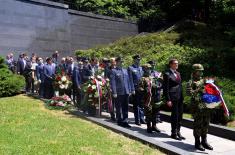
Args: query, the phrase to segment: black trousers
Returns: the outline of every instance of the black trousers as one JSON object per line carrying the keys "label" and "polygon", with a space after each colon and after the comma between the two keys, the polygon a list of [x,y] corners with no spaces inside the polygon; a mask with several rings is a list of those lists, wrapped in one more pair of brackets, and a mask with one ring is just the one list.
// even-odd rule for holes
{"label": "black trousers", "polygon": [[172,104],[171,120],[171,130],[172,134],[176,134],[176,133],[180,132],[180,128],[182,123],[183,111],[183,102],[179,100],[175,100],[177,101],[172,101],[173,106]]}
{"label": "black trousers", "polygon": [[33,81],[32,77],[27,74],[25,76],[24,74],[26,86],[26,92],[30,92],[30,91],[32,87],[32,79]]}
{"label": "black trousers", "polygon": [[82,97],[81,91],[82,90],[78,89],[74,84],[72,88],[73,88],[73,92],[72,90],[73,94],[73,102],[75,103],[76,107],[79,107],[81,105]]}
{"label": "black trousers", "polygon": [[49,82],[44,82],[44,98],[49,99],[50,99],[54,96],[54,92],[53,85],[52,81],[47,81]]}

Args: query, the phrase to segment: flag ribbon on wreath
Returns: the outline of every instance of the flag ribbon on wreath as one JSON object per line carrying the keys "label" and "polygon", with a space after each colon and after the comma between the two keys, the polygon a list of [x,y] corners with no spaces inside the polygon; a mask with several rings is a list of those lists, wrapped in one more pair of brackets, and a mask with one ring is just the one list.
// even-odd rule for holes
{"label": "flag ribbon on wreath", "polygon": [[102,89],[98,80],[95,78],[96,85],[98,94],[98,98],[99,112],[99,117],[101,114],[101,107],[102,109],[101,104],[102,90]]}
{"label": "flag ribbon on wreath", "polygon": [[147,82],[148,88],[147,89],[148,93],[147,100],[146,98],[145,105],[148,106],[150,104],[152,95],[152,80],[150,79],[149,78]]}
{"label": "flag ribbon on wreath", "polygon": [[229,111],[227,107],[223,98],[222,93],[218,87],[213,83],[209,83],[216,89],[218,96],[219,94],[219,96],[221,100],[221,104],[224,111],[224,114],[227,116],[229,116]]}

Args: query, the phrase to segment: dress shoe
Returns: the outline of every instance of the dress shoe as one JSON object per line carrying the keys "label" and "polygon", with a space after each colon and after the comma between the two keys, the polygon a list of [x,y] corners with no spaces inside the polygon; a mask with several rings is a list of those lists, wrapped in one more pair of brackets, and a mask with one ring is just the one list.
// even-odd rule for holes
{"label": "dress shoe", "polygon": [[123,127],[130,128],[132,127],[126,122],[124,122],[123,125]]}
{"label": "dress shoe", "polygon": [[113,121],[116,121],[116,118],[115,117],[111,117],[112,122]]}
{"label": "dress shoe", "polygon": [[154,131],[158,133],[162,132],[159,130],[161,129],[159,129],[155,126],[153,126],[152,129],[152,131]]}
{"label": "dress shoe", "polygon": [[178,133],[177,134],[177,135],[180,139],[185,140],[186,138],[182,136],[180,132]]}
{"label": "dress shoe", "polygon": [[147,128],[147,133],[153,133],[152,130],[152,128]]}
{"label": "dress shoe", "polygon": [[176,140],[182,141],[181,140],[177,135],[178,134],[172,134],[171,137],[172,138]]}
{"label": "dress shoe", "polygon": [[123,128],[123,123],[122,122],[118,122],[117,124],[118,126],[122,126]]}
{"label": "dress shoe", "polygon": [[142,124],[146,124],[146,121],[144,120],[140,120],[141,125]]}

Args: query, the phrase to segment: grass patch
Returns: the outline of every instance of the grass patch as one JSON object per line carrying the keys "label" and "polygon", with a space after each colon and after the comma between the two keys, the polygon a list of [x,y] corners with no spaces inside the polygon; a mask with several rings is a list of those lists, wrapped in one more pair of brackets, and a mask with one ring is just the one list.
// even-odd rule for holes
{"label": "grass patch", "polygon": [[129,139],[119,134],[117,134],[102,127],[69,114],[65,111],[49,110],[45,108],[43,102],[23,95],[17,95],[19,96],[4,98],[0,98],[0,154],[4,155],[7,154],[63,154],[61,155],[70,154],[162,154],[161,152],[137,141]]}

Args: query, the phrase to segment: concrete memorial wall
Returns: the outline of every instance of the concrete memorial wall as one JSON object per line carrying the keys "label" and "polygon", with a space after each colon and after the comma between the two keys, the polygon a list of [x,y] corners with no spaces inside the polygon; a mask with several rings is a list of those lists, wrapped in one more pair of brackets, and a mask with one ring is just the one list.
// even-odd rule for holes
{"label": "concrete memorial wall", "polygon": [[86,49],[97,46],[110,43],[122,37],[138,34],[138,27],[136,23],[122,19],[110,17],[72,10],[69,9],[67,5],[45,0],[0,0],[0,55],[4,56],[8,53],[12,51],[17,55],[22,52],[26,52],[29,54],[34,52],[43,57],[50,56],[56,49],[63,55],[72,55],[75,49]]}

